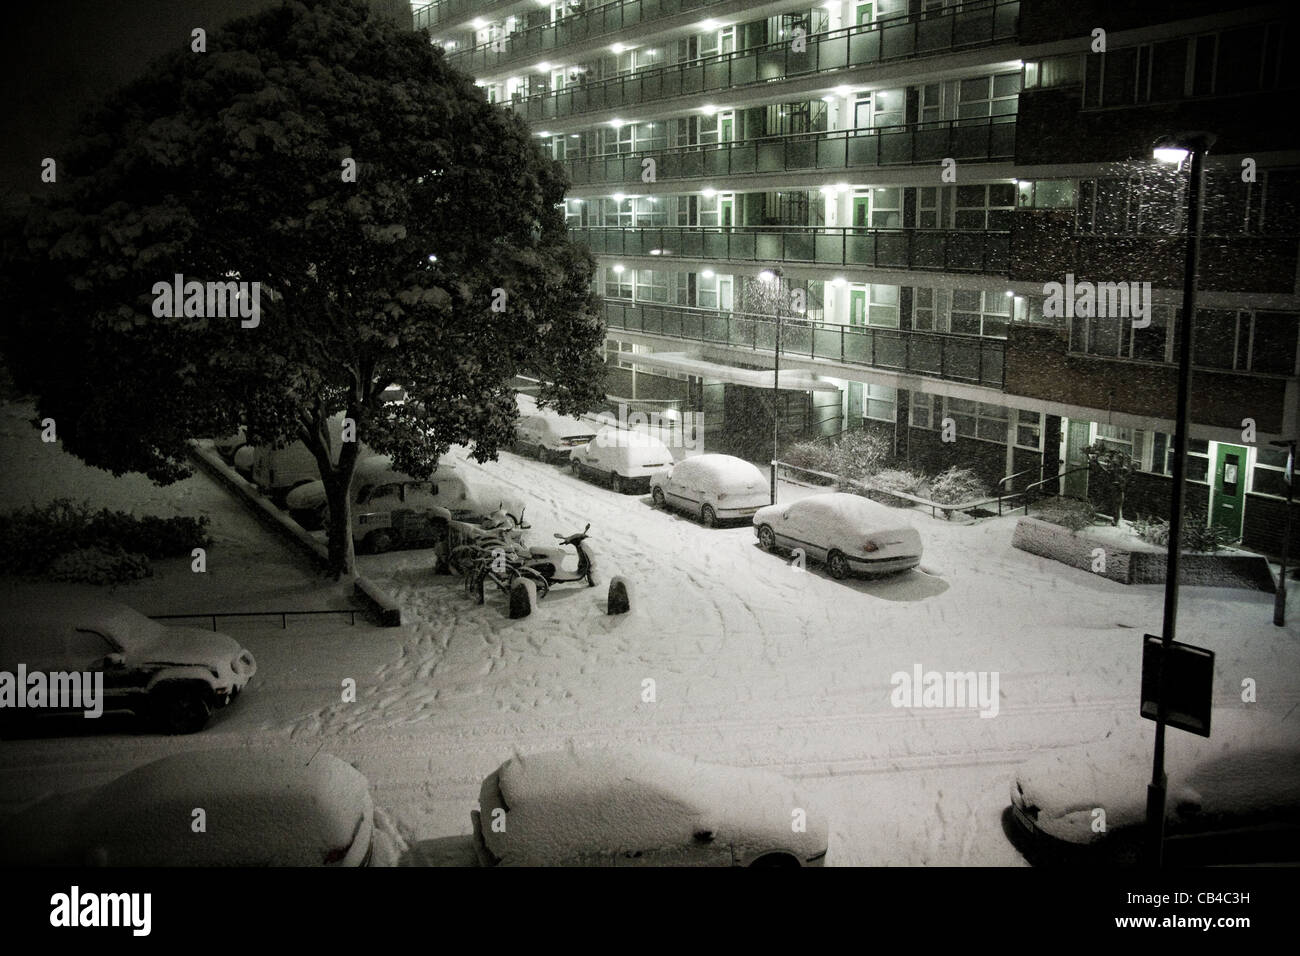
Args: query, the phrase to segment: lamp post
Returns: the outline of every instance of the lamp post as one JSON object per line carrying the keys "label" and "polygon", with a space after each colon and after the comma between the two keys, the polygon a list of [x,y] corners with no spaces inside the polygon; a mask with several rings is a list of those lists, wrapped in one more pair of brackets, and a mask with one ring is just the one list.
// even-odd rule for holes
{"label": "lamp post", "polygon": [[1164,751],[1167,715],[1166,664],[1175,636],[1178,605],[1181,544],[1181,528],[1186,496],[1186,466],[1191,394],[1190,389],[1198,255],[1204,188],[1203,159],[1217,137],[1206,132],[1183,132],[1162,137],[1153,144],[1153,156],[1157,161],[1181,164],[1191,157],[1187,193],[1187,235],[1183,283],[1182,310],[1178,326],[1179,356],[1174,457],[1161,650],[1157,663],[1157,712],[1152,774],[1147,793],[1146,820],[1149,862],[1156,867],[1162,864],[1167,781],[1164,765]]}
{"label": "lamp post", "polygon": [[1286,513],[1283,536],[1279,582],[1275,596],[1273,623],[1277,626],[1285,626],[1286,584],[1292,520],[1292,511],[1295,451],[1297,443],[1297,438],[1278,441],[1271,441],[1271,445],[1288,449],[1288,456],[1285,474],[1287,486]]}
{"label": "lamp post", "polygon": [[780,359],[782,343],[782,300],[781,291],[782,271],[778,268],[760,271],[758,278],[765,286],[775,285],[773,296],[775,319],[775,344],[772,404],[773,410],[773,443],[772,462],[770,468],[770,504],[777,504],[777,462],[779,454],[780,391],[779,387]]}

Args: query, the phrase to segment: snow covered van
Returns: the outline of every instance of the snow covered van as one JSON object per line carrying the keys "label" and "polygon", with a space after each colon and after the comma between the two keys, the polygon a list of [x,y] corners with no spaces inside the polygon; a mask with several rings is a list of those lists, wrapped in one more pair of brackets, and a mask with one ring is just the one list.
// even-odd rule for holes
{"label": "snow covered van", "polygon": [[648,491],[652,475],[673,464],[673,456],[667,447],[658,439],[643,433],[618,429],[613,426],[604,426],[588,444],[574,448],[570,460],[573,473],[580,477],[600,476],[616,493]]}
{"label": "snow covered van", "polygon": [[652,501],[656,507],[671,507],[700,518],[705,527],[714,527],[721,521],[749,518],[771,501],[768,481],[759,469],[750,462],[730,455],[712,453],[688,457],[651,478]]}

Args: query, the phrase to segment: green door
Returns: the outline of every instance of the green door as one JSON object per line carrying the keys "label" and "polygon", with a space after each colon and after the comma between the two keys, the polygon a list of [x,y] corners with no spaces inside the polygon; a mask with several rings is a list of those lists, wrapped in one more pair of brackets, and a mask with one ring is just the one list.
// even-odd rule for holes
{"label": "green door", "polygon": [[859,228],[865,228],[869,225],[870,219],[870,210],[871,198],[869,194],[854,197],[853,212],[853,226]]}
{"label": "green door", "polygon": [[1242,531],[1247,453],[1246,447],[1220,443],[1217,447],[1213,488],[1211,500],[1211,523],[1227,530],[1235,541],[1240,539]]}
{"label": "green door", "polygon": [[1069,472],[1064,479],[1064,495],[1068,497],[1086,498],[1088,489],[1088,470],[1083,470],[1089,460],[1082,450],[1088,446],[1090,437],[1090,422],[1084,421],[1070,420],[1067,429],[1065,463],[1062,470]]}
{"label": "green door", "polygon": [[873,18],[873,2],[864,2],[856,5],[856,24],[859,25],[871,22]]}
{"label": "green door", "polygon": [[866,310],[866,294],[865,290],[852,289],[850,293],[849,324],[853,326],[863,326],[867,325]]}

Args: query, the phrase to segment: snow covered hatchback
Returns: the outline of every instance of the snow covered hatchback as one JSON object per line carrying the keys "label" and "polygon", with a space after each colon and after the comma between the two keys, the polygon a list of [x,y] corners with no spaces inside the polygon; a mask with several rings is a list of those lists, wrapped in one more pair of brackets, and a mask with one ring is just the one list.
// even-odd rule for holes
{"label": "snow covered hatchback", "polygon": [[713,527],[722,521],[748,518],[770,501],[770,492],[767,480],[756,466],[740,458],[722,454],[704,454],[686,458],[651,478],[651,499],[657,507],[671,507],[699,517],[705,526]]}
{"label": "snow covered hatchback", "polygon": [[823,563],[832,577],[842,579],[855,572],[873,576],[903,571],[918,566],[922,555],[922,545],[919,533],[897,510],[857,495],[839,492],[812,495],[785,505],[769,505],[757,511],[752,520],[760,546],[766,551],[802,549],[808,558]]}
{"label": "snow covered hatchback", "polygon": [[[104,785],[49,797],[0,821],[0,861],[6,865],[151,867],[168,866],[361,866],[369,862],[374,831],[373,808],[366,777],[331,754],[278,750],[219,749],[175,754],[141,766]],[[195,825],[202,810],[202,829]]]}
{"label": "snow covered hatchback", "polygon": [[595,438],[597,426],[573,417],[554,414],[542,413],[521,417],[516,424],[516,439],[513,448],[519,453],[533,453],[541,462],[568,461],[574,448],[586,444]]}
{"label": "snow covered hatchback", "polygon": [[718,766],[655,751],[591,749],[516,756],[484,780],[480,794],[480,809],[471,813],[477,855],[482,865],[587,866],[821,866],[827,854],[828,823],[786,779],[767,772]]}
{"label": "snow covered hatchback", "polygon": [[[1170,865],[1300,863],[1300,741],[1293,726],[1274,721],[1268,714],[1215,713],[1210,739],[1175,730],[1166,737],[1166,771],[1169,783],[1166,803],[1165,856]],[[1011,785],[1008,834],[1031,862],[1115,865],[1133,865],[1141,862],[1148,781],[1151,773],[1151,735],[1132,727],[1130,733],[1036,757],[1023,764]]]}
{"label": "snow covered hatchback", "polygon": [[258,670],[252,654],[228,635],[193,627],[166,627],[124,604],[74,587],[35,585],[6,595],[0,618],[0,670],[14,673],[20,664],[29,672],[103,673],[103,712],[129,712],[151,721],[167,733],[191,733],[203,729],[215,709],[226,706],[249,682]]}

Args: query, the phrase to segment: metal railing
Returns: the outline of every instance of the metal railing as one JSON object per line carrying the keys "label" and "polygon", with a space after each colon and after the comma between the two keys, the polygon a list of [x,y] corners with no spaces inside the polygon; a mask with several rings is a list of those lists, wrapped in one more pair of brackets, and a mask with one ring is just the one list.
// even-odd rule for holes
{"label": "metal railing", "polygon": [[[1002,389],[1004,384],[1005,340],[966,335],[855,326],[782,318],[781,354],[914,374]],[[741,313],[729,313],[604,299],[606,328],[776,353],[776,321],[770,317]],[[635,364],[636,356],[627,356]]]}
{"label": "metal railing", "polygon": [[733,89],[893,60],[917,58],[1016,38],[1019,0],[990,3],[965,3],[961,9],[920,13],[809,36],[805,48],[796,52],[790,42],[783,41],[745,50],[580,84],[563,90],[515,97],[510,106],[531,122],[695,94]]}
{"label": "metal railing", "polygon": [[1071,474],[1090,471],[1092,465],[1088,464],[1061,472],[1029,485],[1020,493],[1024,495],[1024,514],[1028,514],[1029,505],[1034,501],[1032,493],[1035,489],[1046,486]]}
{"label": "metal railing", "polygon": [[722,177],[773,172],[896,165],[936,162],[950,157],[963,162],[1006,160],[1014,158],[1016,127],[1014,115],[997,117],[930,122],[898,126],[791,134],[728,143],[699,145],[563,160],[572,184],[639,184],[644,171],[642,160],[654,159],[656,180],[699,177]]}
{"label": "metal railing", "polygon": [[570,239],[586,244],[596,255],[675,257],[753,262],[766,261],[880,268],[1006,275],[1009,264],[1010,231],[897,228],[765,226],[715,227],[640,226],[636,227],[574,227],[569,230]]}
{"label": "metal railing", "polygon": [[973,511],[995,502],[999,502],[999,516],[1001,512],[1001,496],[987,496],[960,502],[939,502],[902,491],[879,487],[866,482],[843,478],[834,474],[793,465],[789,463],[773,460],[771,464],[773,474],[779,476],[780,469],[814,475],[833,481],[837,488],[855,488],[867,493],[891,497],[917,505],[930,508],[932,517],[937,517],[937,511],[942,510],[947,521],[953,513],[963,513]]}
{"label": "metal railing", "polygon": [[413,9],[412,14],[415,29],[428,28],[432,29],[437,25],[446,25],[448,21],[457,22],[465,18],[470,12],[488,12],[499,8],[503,9],[511,5],[512,0],[497,0],[493,2],[486,0],[437,0],[425,6]]}
{"label": "metal railing", "polygon": [[278,615],[281,619],[282,629],[287,629],[287,616],[291,615],[298,616],[331,614],[335,615],[342,614],[349,615],[349,624],[354,626],[357,611],[353,609],[335,609],[333,610],[296,610],[233,612],[149,615],[152,620],[207,619],[211,620],[213,632],[217,629],[216,624],[217,618],[243,617],[274,617]]}
{"label": "metal railing", "polygon": [[[551,51],[576,43],[613,34],[634,26],[678,14],[720,5],[727,0],[616,0],[610,3],[570,13],[555,21],[518,30],[503,39],[498,50],[489,42],[450,54],[447,59],[458,68],[473,74],[530,54]],[[416,27],[422,26],[417,16]],[[441,18],[430,23],[442,22]]]}

